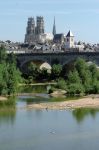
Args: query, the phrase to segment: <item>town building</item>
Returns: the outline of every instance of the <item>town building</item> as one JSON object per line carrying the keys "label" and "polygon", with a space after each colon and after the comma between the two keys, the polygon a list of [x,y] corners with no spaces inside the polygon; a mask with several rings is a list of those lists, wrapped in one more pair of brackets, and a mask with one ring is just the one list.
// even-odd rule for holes
{"label": "town building", "polygon": [[28,18],[27,26],[26,31],[25,38],[24,42],[27,43],[31,44],[32,43],[37,42],[35,41],[39,41],[39,38],[41,34],[44,34],[44,18],[40,16],[37,16],[36,21],[36,25],[35,22],[34,18],[30,17],[32,18]]}
{"label": "town building", "polygon": [[30,17],[32,18],[28,18],[27,26],[26,31],[25,39],[25,43],[32,43],[35,39],[35,22],[34,18]]}
{"label": "town building", "polygon": [[39,37],[39,42],[41,43],[45,43],[51,41],[53,41],[53,34],[49,33],[43,33],[45,34],[40,34]]}
{"label": "town building", "polygon": [[67,49],[74,48],[74,36],[72,32],[70,30],[66,36],[66,44],[65,42],[66,46]]}
{"label": "town building", "polygon": [[64,34],[55,34],[53,40],[54,44],[55,43],[61,44],[64,43],[65,37],[64,39]]}

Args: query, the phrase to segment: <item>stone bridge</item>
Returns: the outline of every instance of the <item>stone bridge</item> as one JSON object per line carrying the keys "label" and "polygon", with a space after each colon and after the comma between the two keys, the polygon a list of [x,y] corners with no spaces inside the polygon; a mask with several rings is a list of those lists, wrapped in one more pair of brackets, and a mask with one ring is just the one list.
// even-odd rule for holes
{"label": "stone bridge", "polygon": [[45,62],[49,64],[51,67],[52,65],[52,64],[56,63],[56,62],[62,65],[63,66],[70,63],[71,62],[72,62],[78,58],[79,58],[79,57],[84,59],[89,62],[90,61],[94,63],[99,66],[99,52],[66,52],[62,53],[28,53],[20,54],[16,54],[17,56],[18,65],[21,70],[23,66],[29,62],[34,61],[39,61],[43,63],[45,63]]}

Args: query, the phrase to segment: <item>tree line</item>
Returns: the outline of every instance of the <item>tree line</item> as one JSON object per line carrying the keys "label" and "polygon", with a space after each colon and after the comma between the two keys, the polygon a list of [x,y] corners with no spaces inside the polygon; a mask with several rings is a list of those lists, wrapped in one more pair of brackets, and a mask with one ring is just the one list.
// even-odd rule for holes
{"label": "tree line", "polygon": [[16,58],[14,54],[12,53],[8,55],[6,54],[6,50],[2,45],[0,48],[0,95],[9,95],[17,93],[19,83],[23,81],[23,77],[24,78],[26,79],[24,81],[29,84],[35,82],[53,81],[57,82],[57,84],[56,88],[58,88],[63,89],[67,91],[67,94],[74,94],[72,95],[79,94],[94,94],[99,93],[99,68],[98,70],[95,64],[88,65],[88,63],[83,59],[79,58],[70,66],[72,67],[63,67],[59,64],[53,64],[51,70],[47,70],[46,68],[40,69],[37,65],[32,62],[28,64],[28,74],[26,75],[22,74],[17,67]]}
{"label": "tree line", "polygon": [[43,68],[42,70],[38,68],[36,64],[32,63],[29,64],[28,69],[29,70],[28,75],[28,81],[32,82],[34,80],[43,80],[41,79],[49,80],[53,80],[57,82],[57,88],[63,89],[67,91],[68,94],[74,94],[72,95],[79,94],[89,94],[93,93],[94,94],[99,93],[99,70],[94,63],[89,65],[88,64],[84,59],[79,58],[73,62],[72,67],[68,68],[70,69],[68,70],[60,65],[61,64],[54,64],[52,67],[51,72],[48,72],[47,69]]}
{"label": "tree line", "polygon": [[21,79],[21,74],[18,68],[17,69],[16,59],[13,53],[9,55],[7,55],[6,50],[2,45],[0,48],[0,95],[9,95],[17,93],[19,82],[20,82],[22,78]]}

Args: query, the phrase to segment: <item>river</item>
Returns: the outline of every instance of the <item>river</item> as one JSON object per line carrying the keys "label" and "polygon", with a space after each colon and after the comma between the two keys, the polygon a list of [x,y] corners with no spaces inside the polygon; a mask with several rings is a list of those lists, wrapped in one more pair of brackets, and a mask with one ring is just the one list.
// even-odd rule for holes
{"label": "river", "polygon": [[[99,110],[95,109],[87,109],[65,110],[62,111],[58,110],[37,110],[19,109],[23,106],[29,104],[27,103],[32,103],[50,100],[50,99],[47,94],[43,93],[40,91],[41,92],[39,95],[35,96],[26,96],[22,95],[17,97],[17,99],[16,108],[12,109],[10,108],[6,108],[2,110],[0,110],[0,150],[66,150],[64,149],[71,150],[97,150],[99,146]],[[31,89],[34,91],[32,87]]]}

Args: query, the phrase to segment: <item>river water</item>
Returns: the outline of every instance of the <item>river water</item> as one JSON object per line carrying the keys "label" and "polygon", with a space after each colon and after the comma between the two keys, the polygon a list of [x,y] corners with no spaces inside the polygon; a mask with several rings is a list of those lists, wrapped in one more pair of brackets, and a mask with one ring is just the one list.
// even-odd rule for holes
{"label": "river water", "polygon": [[22,96],[17,97],[17,101],[16,108],[14,109],[6,108],[0,111],[0,150],[66,150],[98,150],[99,146],[99,110],[93,109],[87,109],[65,110],[62,111],[58,110],[34,110],[20,109],[20,107],[28,104],[29,103],[41,102],[42,101],[50,100],[48,96],[44,93],[36,96]]}

